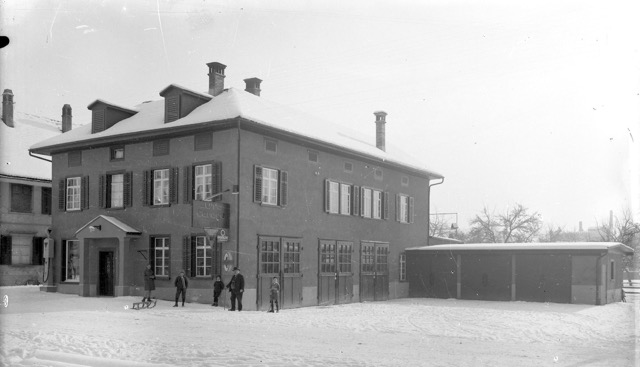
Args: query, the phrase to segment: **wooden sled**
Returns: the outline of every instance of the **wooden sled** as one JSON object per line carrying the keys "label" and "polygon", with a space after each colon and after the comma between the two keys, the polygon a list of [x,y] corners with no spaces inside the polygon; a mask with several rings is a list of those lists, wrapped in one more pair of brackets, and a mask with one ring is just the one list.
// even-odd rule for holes
{"label": "wooden sled", "polygon": [[154,298],[152,303],[151,301],[139,302],[133,303],[133,305],[132,309],[138,310],[147,308],[147,309],[155,307],[157,302],[157,299]]}

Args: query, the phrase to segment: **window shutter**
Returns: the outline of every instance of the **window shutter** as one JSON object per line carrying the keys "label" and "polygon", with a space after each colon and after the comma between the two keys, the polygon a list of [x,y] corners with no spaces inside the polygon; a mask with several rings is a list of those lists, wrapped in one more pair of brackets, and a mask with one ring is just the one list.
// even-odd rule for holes
{"label": "window shutter", "polygon": [[9,236],[0,236],[0,265],[11,265],[12,261],[12,238]]}
{"label": "window shutter", "polygon": [[47,187],[42,187],[41,190],[41,214],[47,215],[51,215],[52,213],[52,192],[51,188]]}
{"label": "window shutter", "polygon": [[385,191],[384,193],[383,191],[383,203],[382,201],[383,209],[383,217],[382,219],[386,220],[388,219],[389,209],[389,193]]}
{"label": "window shutter", "polygon": [[105,111],[104,109],[100,109],[98,110],[93,110],[92,113],[92,134],[95,133],[101,132],[105,130]]}
{"label": "window shutter", "polygon": [[180,111],[179,104],[179,94],[174,96],[170,96],[165,98],[166,108],[166,123],[174,121],[180,118],[179,109]]}
{"label": "window shutter", "polygon": [[326,179],[324,181],[324,211],[328,213],[330,209],[330,186],[329,181],[330,180]]}
{"label": "window shutter", "polygon": [[284,208],[287,204],[287,200],[288,190],[287,191],[288,183],[288,175],[287,171],[280,171],[279,174],[279,184],[280,188],[279,197],[279,205]]}
{"label": "window shutter", "polygon": [[190,274],[190,270],[191,266],[190,262],[191,258],[190,254],[191,244],[191,237],[189,236],[184,236],[183,239],[183,269],[185,272],[185,274]]}
{"label": "window shutter", "polygon": [[148,260],[149,264],[151,265],[151,269],[153,270],[155,275],[155,238],[150,236],[149,240],[148,255],[149,253]]}
{"label": "window shutter", "polygon": [[414,223],[414,197],[409,197],[408,217],[408,222],[410,223]]}
{"label": "window shutter", "polygon": [[67,271],[67,241],[62,239],[61,244],[62,249],[61,250],[62,254],[61,259],[61,279],[62,281],[66,281]]}
{"label": "window shutter", "polygon": [[179,169],[176,167],[172,167],[170,170],[170,181],[169,196],[170,194],[169,202],[173,204],[177,204],[178,202],[178,187],[179,173]]}
{"label": "window shutter", "polygon": [[66,181],[62,178],[59,182],[59,195],[58,199],[59,203],[59,210],[61,211],[65,211],[66,209]]}
{"label": "window shutter", "polygon": [[362,187],[360,189],[360,216],[364,216],[365,212],[365,197],[364,193],[365,189],[366,188]]}
{"label": "window shutter", "polygon": [[43,265],[44,262],[42,257],[43,255],[43,238],[41,237],[33,237],[32,242],[32,265]]}
{"label": "window shutter", "polygon": [[396,194],[396,221],[400,222],[401,218],[400,207],[401,207],[400,202],[400,195],[398,194]]}
{"label": "window shutter", "polygon": [[358,186],[353,186],[352,189],[352,198],[353,196],[352,203],[352,215],[357,216],[359,216],[360,212],[360,187]]}
{"label": "window shutter", "polygon": [[153,172],[148,170],[143,172],[143,178],[144,182],[143,187],[143,205],[147,206],[151,205],[151,199],[150,201],[151,193],[151,173]]}
{"label": "window shutter", "polygon": [[[212,165],[212,192],[213,194],[220,193],[222,190],[222,182],[221,177],[222,179],[221,170],[221,163],[219,162],[213,162]],[[222,200],[222,195],[216,196],[218,197],[213,198],[213,201],[218,201]]]}
{"label": "window shutter", "polygon": [[192,176],[192,166],[185,166],[183,170],[183,203],[187,204],[192,202],[193,197]]}
{"label": "window shutter", "polygon": [[123,191],[124,191],[123,195],[124,195],[123,203],[125,207],[131,207],[132,205],[132,172],[125,172],[124,177]]}
{"label": "window shutter", "polygon": [[262,167],[255,164],[254,169],[254,202],[262,203]]}
{"label": "window shutter", "polygon": [[106,183],[106,179],[107,179],[106,175],[100,175],[99,178],[99,207],[101,208],[105,208],[106,206],[107,187]]}
{"label": "window shutter", "polygon": [[185,273],[189,275],[191,277],[195,277],[196,275],[196,237],[191,237],[190,250],[190,272]]}
{"label": "window shutter", "polygon": [[81,180],[81,209],[86,210],[84,209],[89,209],[89,176],[83,176]]}

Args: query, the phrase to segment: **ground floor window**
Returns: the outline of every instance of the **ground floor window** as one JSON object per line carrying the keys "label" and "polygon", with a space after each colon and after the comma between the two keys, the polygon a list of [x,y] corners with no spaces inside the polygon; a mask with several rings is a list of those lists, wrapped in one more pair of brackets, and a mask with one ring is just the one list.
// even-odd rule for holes
{"label": "ground floor window", "polygon": [[195,236],[196,262],[196,277],[210,277],[211,275],[212,256],[211,245],[207,240],[206,236]]}
{"label": "ground floor window", "polygon": [[12,234],[11,261],[11,265],[27,265],[32,264],[33,238],[34,237],[30,235]]}
{"label": "ground floor window", "polygon": [[169,269],[170,261],[170,237],[156,237],[152,239],[153,248],[152,256],[154,271],[155,275],[159,277],[169,277],[170,275]]}
{"label": "ground floor window", "polygon": [[80,257],[79,252],[79,240],[67,240],[63,242],[63,281],[72,282],[79,282],[80,277],[79,266]]}

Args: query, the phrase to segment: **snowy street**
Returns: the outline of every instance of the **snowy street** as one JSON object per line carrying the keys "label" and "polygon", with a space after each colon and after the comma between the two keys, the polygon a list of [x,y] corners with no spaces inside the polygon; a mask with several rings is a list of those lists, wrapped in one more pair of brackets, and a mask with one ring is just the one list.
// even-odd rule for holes
{"label": "snowy street", "polygon": [[0,287],[0,295],[6,303],[0,305],[1,363],[10,366],[67,366],[71,365],[122,366],[178,365],[187,366],[572,366],[634,366],[636,302],[618,303],[600,306],[514,302],[493,302],[429,299],[401,299],[384,302],[353,304],[285,310],[274,314],[252,311],[232,312],[202,304],[188,304],[184,307],[172,308],[173,302],[159,301],[154,309],[130,310],[132,303],[140,301],[138,297],[100,298],[83,298],[79,296],[40,292],[38,286]]}

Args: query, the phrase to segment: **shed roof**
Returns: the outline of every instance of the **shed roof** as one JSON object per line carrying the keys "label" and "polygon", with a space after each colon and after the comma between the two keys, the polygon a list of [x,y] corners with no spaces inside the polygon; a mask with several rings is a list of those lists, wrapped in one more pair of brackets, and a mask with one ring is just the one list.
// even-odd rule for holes
{"label": "shed roof", "polygon": [[227,123],[230,119],[241,118],[251,121],[263,127],[290,134],[302,138],[311,139],[344,150],[367,156],[381,161],[419,171],[431,178],[442,178],[443,176],[426,168],[422,160],[411,156],[391,144],[386,145],[386,151],[378,149],[375,144],[375,137],[369,138],[363,134],[347,128],[348,124],[344,121],[338,124],[320,119],[284,105],[272,102],[248,92],[234,88],[230,88],[198,107],[185,117],[165,124],[164,115],[164,100],[140,104],[132,109],[138,113],[117,123],[113,126],[101,132],[92,134],[90,124],[79,127],[60,136],[39,142],[31,146],[32,151],[45,154],[72,146],[76,149],[80,146],[124,138],[135,134],[173,132],[177,129],[190,129],[205,125],[214,126],[218,123]]}
{"label": "shed roof", "polygon": [[630,247],[621,243],[615,242],[557,242],[553,243],[488,243],[466,244],[446,244],[430,246],[415,247],[406,249],[408,251],[551,251],[555,250],[570,251],[582,251],[586,250],[607,251],[611,249],[618,250],[629,255],[633,254],[634,250]]}

